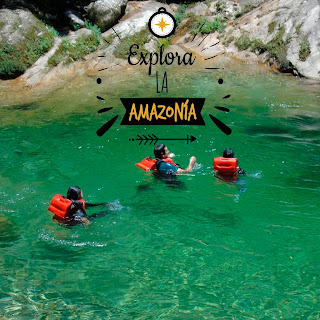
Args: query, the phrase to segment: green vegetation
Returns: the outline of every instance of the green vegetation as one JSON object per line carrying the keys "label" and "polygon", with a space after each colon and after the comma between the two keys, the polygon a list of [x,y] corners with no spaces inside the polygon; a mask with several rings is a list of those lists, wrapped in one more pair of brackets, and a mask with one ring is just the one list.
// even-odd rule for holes
{"label": "green vegetation", "polygon": [[[259,39],[253,39],[252,41],[247,33],[242,34],[235,42],[235,44],[240,51],[249,49],[254,52],[261,54],[267,51],[270,59],[274,59],[278,63],[280,71],[287,71],[292,69],[290,62],[286,58],[287,50],[287,46],[289,42],[289,39],[283,40],[284,33],[285,31],[283,25],[279,30],[276,36],[269,42],[265,44]],[[308,55],[308,49],[306,45],[303,46],[303,52]]]}
{"label": "green vegetation", "polygon": [[75,61],[96,50],[100,43],[100,38],[93,34],[91,35],[85,36],[77,38],[73,44],[69,39],[64,39],[55,53],[48,61],[49,65],[55,66],[65,59],[65,63],[68,64]]}
{"label": "green vegetation", "polygon": [[299,36],[301,28],[303,24],[304,23],[301,23],[296,27],[296,31]]}
{"label": "green vegetation", "polygon": [[145,44],[149,42],[150,33],[147,28],[138,33],[133,35],[127,36],[121,40],[120,44],[117,47],[114,52],[114,55],[118,58],[127,59],[130,52],[130,48],[132,44],[136,44],[140,47],[138,50],[135,46],[135,50],[139,56],[141,52],[146,50],[144,47]]}
{"label": "green vegetation", "polygon": [[220,1],[219,0],[216,4],[216,9],[217,13],[221,13],[223,11],[224,7]]}
{"label": "green vegetation", "polygon": [[241,35],[235,42],[236,47],[241,51],[249,49],[251,47],[251,43],[252,43],[250,38],[248,34],[246,33],[245,33]]}
{"label": "green vegetation", "polygon": [[191,31],[192,34],[197,34],[201,33],[204,34],[208,34],[216,31],[220,32],[220,33],[224,31],[225,27],[225,26],[222,22],[221,18],[217,17],[211,22],[206,18],[202,17],[200,17],[197,21],[197,23],[196,27],[192,30]]}
{"label": "green vegetation", "polygon": [[[48,51],[52,46],[54,42],[54,36],[49,32],[43,32],[39,34],[39,31],[33,27],[30,32],[26,34],[26,41],[22,43],[18,43],[13,45],[2,43],[0,45],[0,79],[11,79],[16,77],[20,75],[27,69],[34,64],[37,59]],[[38,23],[42,25],[41,21]]]}
{"label": "green vegetation", "polygon": [[163,48],[166,49],[170,44],[171,37],[167,38],[158,38],[157,42],[158,46],[158,50],[159,52],[161,47],[163,44]]}
{"label": "green vegetation", "polygon": [[310,47],[310,45],[308,41],[303,41],[300,43],[299,58],[302,61],[306,61],[307,57],[309,56],[311,52]]}
{"label": "green vegetation", "polygon": [[224,40],[223,44],[227,47],[229,46],[231,42],[233,42],[235,38],[232,36],[228,38],[229,39]]}
{"label": "green vegetation", "polygon": [[[63,59],[65,63],[68,64],[78,60],[82,58],[86,55],[97,50],[100,44],[101,35],[101,31],[99,27],[91,24],[92,23],[85,19],[85,24],[86,28],[91,30],[93,34],[86,36],[81,36],[76,39],[74,43],[71,43],[70,39],[64,38],[58,49],[52,57],[48,61],[49,65],[55,66],[59,64]],[[56,32],[54,28],[50,27]]]}
{"label": "green vegetation", "polygon": [[57,30],[52,26],[47,26],[48,30],[52,36],[53,35],[55,37],[59,36],[59,34]]}
{"label": "green vegetation", "polygon": [[103,41],[104,39],[105,45],[104,47],[106,47],[110,46],[113,42],[113,40],[116,36],[113,34],[112,34],[107,37],[102,37]]}
{"label": "green vegetation", "polygon": [[252,39],[251,46],[251,51],[257,53],[257,54],[261,54],[268,50],[266,43],[265,45],[260,39],[254,39],[253,41]]}
{"label": "green vegetation", "polygon": [[85,20],[85,28],[90,29],[88,30],[92,30],[93,34],[98,38],[100,39],[101,34],[101,30],[100,29],[97,25],[93,25],[91,22],[86,19]]}
{"label": "green vegetation", "polygon": [[242,11],[237,11],[235,15],[235,19],[239,18],[240,17],[244,14],[243,13]]}
{"label": "green vegetation", "polygon": [[268,26],[268,34],[271,34],[274,30],[277,24],[277,23],[278,22],[275,21],[271,22]]}
{"label": "green vegetation", "polygon": [[179,25],[182,20],[184,19],[185,13],[187,6],[188,5],[181,3],[183,4],[180,4],[174,16],[176,20],[177,25]]}
{"label": "green vegetation", "polygon": [[12,28],[14,31],[18,30],[19,28],[19,24],[17,23],[15,23]]}
{"label": "green vegetation", "polygon": [[291,65],[289,61],[286,59],[287,51],[287,46],[289,42],[289,38],[285,41],[283,38],[285,30],[283,26],[279,29],[279,30],[277,34],[267,45],[267,49],[269,53],[269,56],[277,61],[279,65],[279,69],[282,71],[286,71],[291,69]]}

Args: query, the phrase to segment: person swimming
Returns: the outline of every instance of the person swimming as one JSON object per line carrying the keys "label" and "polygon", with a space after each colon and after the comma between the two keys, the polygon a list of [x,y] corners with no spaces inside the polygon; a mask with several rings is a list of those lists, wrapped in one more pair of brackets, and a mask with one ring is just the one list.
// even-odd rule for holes
{"label": "person swimming", "polygon": [[192,156],[193,157],[190,157],[188,166],[184,169],[180,168],[178,165],[173,162],[171,158],[175,154],[170,154],[170,152],[167,147],[163,144],[159,144],[161,145],[157,145],[154,149],[154,155],[157,161],[156,162],[156,168],[159,173],[162,174],[168,175],[169,174],[179,174],[188,173],[192,171],[195,163],[196,161],[196,157]]}
{"label": "person swimming", "polygon": [[212,169],[213,169],[218,177],[229,178],[235,178],[239,175],[241,174],[245,174],[244,170],[240,168],[237,164],[237,158],[234,157],[234,153],[231,148],[226,148],[223,153],[223,156],[214,158],[214,164]]}
{"label": "person swimming", "polygon": [[104,211],[100,213],[94,214],[90,216],[87,215],[86,208],[91,207],[103,205],[107,205],[107,203],[101,203],[95,204],[85,203],[82,190],[77,186],[72,186],[68,189],[66,197],[59,195],[55,195],[51,201],[48,210],[55,214],[54,215],[53,219],[63,224],[70,226],[81,224],[90,225],[92,219],[106,214],[106,212]]}

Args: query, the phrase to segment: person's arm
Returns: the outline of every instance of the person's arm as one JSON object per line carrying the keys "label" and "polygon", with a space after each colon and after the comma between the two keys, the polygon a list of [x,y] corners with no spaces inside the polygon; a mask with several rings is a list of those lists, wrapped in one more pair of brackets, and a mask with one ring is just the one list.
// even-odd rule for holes
{"label": "person's arm", "polygon": [[246,175],[245,171],[239,167],[237,167],[237,174],[239,174]]}
{"label": "person's arm", "polygon": [[196,161],[196,157],[192,156],[189,161],[189,164],[186,169],[184,169],[178,168],[177,173],[180,174],[184,173],[188,173],[192,171],[195,163]]}
{"label": "person's arm", "polygon": [[85,203],[85,206],[88,207],[92,207],[105,205],[109,205],[109,203],[94,203],[96,204],[89,203]]}

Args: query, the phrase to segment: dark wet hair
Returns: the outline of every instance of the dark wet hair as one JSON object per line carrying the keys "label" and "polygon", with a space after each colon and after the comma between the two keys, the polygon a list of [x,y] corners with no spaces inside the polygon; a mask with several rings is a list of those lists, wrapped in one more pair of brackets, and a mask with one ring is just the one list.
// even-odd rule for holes
{"label": "dark wet hair", "polygon": [[163,144],[159,144],[161,145],[157,145],[154,149],[154,152],[155,158],[161,159],[163,154],[165,153],[165,150],[164,150],[166,146]]}
{"label": "dark wet hair", "polygon": [[76,186],[72,186],[68,189],[67,194],[67,199],[72,200],[80,200],[81,198],[81,191],[80,187]]}
{"label": "dark wet hair", "polygon": [[224,150],[223,155],[224,158],[233,158],[234,156],[234,154],[232,150],[228,148]]}

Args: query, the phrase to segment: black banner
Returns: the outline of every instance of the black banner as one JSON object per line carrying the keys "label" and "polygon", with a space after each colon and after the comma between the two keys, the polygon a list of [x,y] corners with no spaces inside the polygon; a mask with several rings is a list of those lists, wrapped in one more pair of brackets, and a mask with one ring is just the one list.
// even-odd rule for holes
{"label": "black banner", "polygon": [[206,125],[201,115],[201,111],[205,102],[205,98],[120,98],[126,110],[124,117],[120,125]]}

